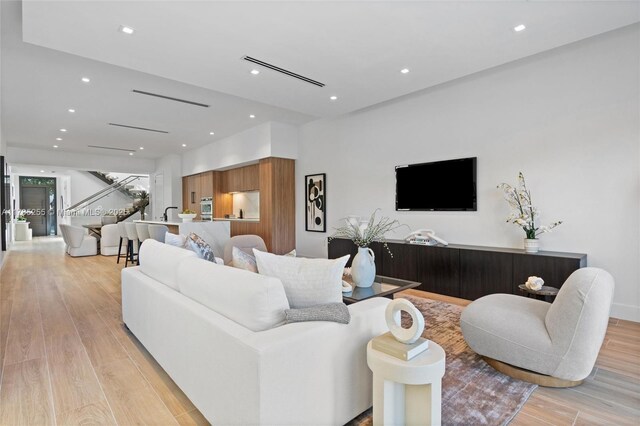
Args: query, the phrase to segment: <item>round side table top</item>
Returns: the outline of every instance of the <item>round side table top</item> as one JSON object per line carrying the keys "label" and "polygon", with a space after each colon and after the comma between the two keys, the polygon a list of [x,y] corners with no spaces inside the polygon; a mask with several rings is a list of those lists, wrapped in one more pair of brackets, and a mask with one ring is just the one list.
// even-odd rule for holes
{"label": "round side table top", "polygon": [[367,363],[369,367],[373,372],[388,380],[398,383],[411,384],[425,384],[441,379],[445,371],[445,352],[439,344],[429,340],[429,348],[413,358],[407,361],[402,360],[393,356],[372,348],[372,343],[370,340],[367,346]]}
{"label": "round side table top", "polygon": [[519,289],[525,292],[531,293],[532,294],[544,296],[556,296],[558,293],[559,289],[551,286],[544,286],[539,290],[532,290],[528,288],[527,288],[525,284],[520,284]]}

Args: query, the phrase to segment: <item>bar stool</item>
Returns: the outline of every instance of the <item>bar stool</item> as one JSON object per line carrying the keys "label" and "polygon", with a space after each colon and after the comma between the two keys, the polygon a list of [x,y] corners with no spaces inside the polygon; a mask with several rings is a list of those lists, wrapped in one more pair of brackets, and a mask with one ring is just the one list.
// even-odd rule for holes
{"label": "bar stool", "polygon": [[149,224],[143,223],[135,223],[137,233],[140,245],[145,241],[145,240],[150,238],[149,229]]}
{"label": "bar stool", "polygon": [[128,247],[128,236],[126,231],[125,222],[118,222],[117,224],[118,228],[118,232],[120,236],[119,243],[117,259],[117,263],[119,263],[120,258],[124,258],[126,259],[128,254],[128,250],[126,250],[126,254],[122,254],[121,255],[123,242],[125,243],[126,247]]}
{"label": "bar stool", "polygon": [[128,222],[125,224],[126,232],[128,237],[127,254],[127,259],[125,263],[125,267],[127,267],[129,259],[133,263],[138,261],[137,254],[136,245],[139,250],[139,242],[135,224]]}
{"label": "bar stool", "polygon": [[148,230],[150,238],[163,243],[165,242],[165,235],[169,230],[167,226],[163,225],[149,225]]}

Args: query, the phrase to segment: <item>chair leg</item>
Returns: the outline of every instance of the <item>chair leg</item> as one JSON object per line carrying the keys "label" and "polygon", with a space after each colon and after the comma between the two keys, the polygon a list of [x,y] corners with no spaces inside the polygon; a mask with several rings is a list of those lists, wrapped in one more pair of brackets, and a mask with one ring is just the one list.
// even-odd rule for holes
{"label": "chair leg", "polygon": [[127,243],[127,249],[125,259],[125,268],[128,267],[129,258],[130,254],[131,240],[128,240]]}
{"label": "chair leg", "polygon": [[121,257],[121,252],[123,239],[124,238],[120,237],[119,244],[119,246],[117,258],[117,262],[119,265],[119,261]]}

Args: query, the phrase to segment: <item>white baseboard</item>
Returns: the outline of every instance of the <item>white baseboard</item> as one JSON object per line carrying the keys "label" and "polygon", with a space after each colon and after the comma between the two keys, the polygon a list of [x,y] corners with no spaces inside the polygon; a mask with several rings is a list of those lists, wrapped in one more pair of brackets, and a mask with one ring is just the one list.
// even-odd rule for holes
{"label": "white baseboard", "polygon": [[613,303],[611,309],[610,317],[631,321],[636,322],[640,322],[640,307],[638,306],[617,303]]}

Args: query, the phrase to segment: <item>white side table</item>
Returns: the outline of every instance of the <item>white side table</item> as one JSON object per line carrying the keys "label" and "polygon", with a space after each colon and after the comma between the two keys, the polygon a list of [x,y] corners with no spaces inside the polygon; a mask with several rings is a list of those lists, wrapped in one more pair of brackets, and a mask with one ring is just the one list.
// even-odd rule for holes
{"label": "white side table", "polygon": [[29,227],[30,222],[20,221],[16,221],[14,225],[15,225],[15,241],[28,241],[32,240],[32,231]]}
{"label": "white side table", "polygon": [[369,367],[373,372],[373,425],[441,425],[441,380],[445,371],[445,351],[438,345],[430,340],[429,349],[409,361],[405,361],[371,348],[371,340],[367,346],[367,362]]}

